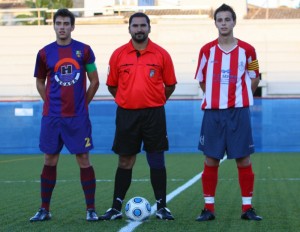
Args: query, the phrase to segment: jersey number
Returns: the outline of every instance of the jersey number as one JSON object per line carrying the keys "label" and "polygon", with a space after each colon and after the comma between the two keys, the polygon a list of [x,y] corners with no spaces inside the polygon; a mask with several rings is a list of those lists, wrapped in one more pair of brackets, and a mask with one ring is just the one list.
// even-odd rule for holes
{"label": "jersey number", "polygon": [[85,138],[86,143],[85,146],[86,147],[90,147],[91,146],[90,139],[91,138],[86,137],[88,138]]}

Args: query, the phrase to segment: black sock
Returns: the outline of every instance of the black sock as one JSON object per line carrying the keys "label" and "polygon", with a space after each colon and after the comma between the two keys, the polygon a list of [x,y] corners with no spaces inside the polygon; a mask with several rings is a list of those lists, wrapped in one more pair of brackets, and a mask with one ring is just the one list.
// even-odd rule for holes
{"label": "black sock", "polygon": [[121,211],[122,205],[122,203],[129,188],[131,183],[132,173],[132,169],[126,169],[118,168],[116,172],[115,178],[114,193],[112,208],[114,208],[118,210],[119,211]]}
{"label": "black sock", "polygon": [[150,174],[151,182],[154,192],[157,203],[157,210],[159,210],[161,208],[166,207],[166,187],[167,183],[166,178],[167,180],[166,170],[165,168],[161,169],[155,169],[151,168],[150,170]]}

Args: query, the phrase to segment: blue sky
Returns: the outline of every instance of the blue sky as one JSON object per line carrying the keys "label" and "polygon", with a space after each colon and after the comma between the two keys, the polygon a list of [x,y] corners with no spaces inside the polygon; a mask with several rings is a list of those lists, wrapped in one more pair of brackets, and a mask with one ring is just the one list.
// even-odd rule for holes
{"label": "blue sky", "polygon": [[299,7],[300,0],[247,0],[248,3],[251,4],[263,7],[267,7],[272,8],[279,6],[283,6],[282,5],[290,7],[295,7],[293,8]]}

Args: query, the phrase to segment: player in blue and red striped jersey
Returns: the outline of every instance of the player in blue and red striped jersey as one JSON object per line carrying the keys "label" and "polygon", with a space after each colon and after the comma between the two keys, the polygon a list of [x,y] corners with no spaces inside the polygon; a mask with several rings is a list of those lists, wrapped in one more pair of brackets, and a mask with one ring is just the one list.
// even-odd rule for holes
{"label": "player in blue and red striped jersey", "polygon": [[250,158],[250,154],[254,153],[254,146],[253,141],[249,106],[253,105],[253,95],[259,83],[259,68],[255,50],[251,45],[238,39],[233,36],[233,29],[236,24],[236,14],[230,6],[224,4],[215,11],[214,16],[215,24],[219,33],[219,38],[203,46],[200,51],[197,70],[195,77],[199,82],[200,86],[204,93],[202,104],[202,108],[204,112],[199,144],[199,149],[203,151],[205,158],[204,169],[202,177],[202,183],[205,206],[197,221],[206,221],[215,219],[214,208],[216,190],[218,178],[218,169],[220,161],[226,152],[228,159],[235,159],[238,170],[238,175],[242,198],[242,213],[241,218],[248,220],[261,220],[262,218],[255,213],[251,203],[254,185],[254,175]]}
{"label": "player in blue and red striped jersey", "polygon": [[[34,75],[36,78],[36,85],[39,93],[44,102],[40,136],[40,150],[45,153],[44,165],[41,175],[41,206],[39,210],[30,220],[31,222],[38,221],[42,221],[51,219],[50,204],[52,193],[56,183],[57,167],[60,153],[64,145],[72,154],[76,154],[76,159],[80,169],[80,178],[85,197],[87,214],[86,220],[91,221],[97,221],[98,217],[95,211],[95,197],[96,181],[93,167],[90,163],[89,156],[89,152],[93,147],[91,123],[89,117],[88,105],[92,100],[99,86],[99,80],[95,62],[95,56],[90,46],[75,40],[71,38],[71,33],[75,27],[75,16],[67,9],[59,9],[55,14],[53,20],[56,37],[56,41],[46,46],[39,51],[37,55]],[[90,82],[87,89],[87,76]]]}

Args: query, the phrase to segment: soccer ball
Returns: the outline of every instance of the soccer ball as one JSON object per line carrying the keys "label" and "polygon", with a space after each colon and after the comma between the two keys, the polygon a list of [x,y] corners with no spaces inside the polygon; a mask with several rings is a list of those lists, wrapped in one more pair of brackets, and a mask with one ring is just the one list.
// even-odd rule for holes
{"label": "soccer ball", "polygon": [[128,219],[135,221],[142,221],[148,219],[151,214],[151,207],[150,203],[146,199],[142,197],[137,196],[132,198],[126,203],[125,209],[125,213]]}

